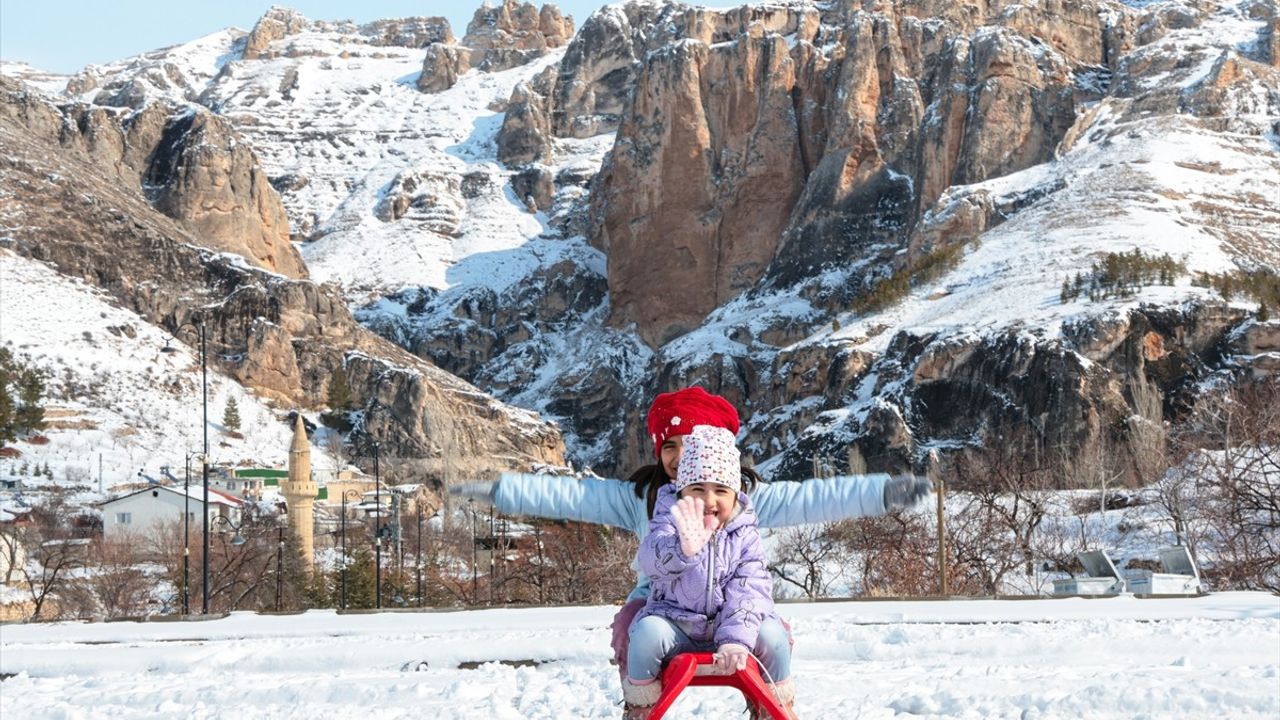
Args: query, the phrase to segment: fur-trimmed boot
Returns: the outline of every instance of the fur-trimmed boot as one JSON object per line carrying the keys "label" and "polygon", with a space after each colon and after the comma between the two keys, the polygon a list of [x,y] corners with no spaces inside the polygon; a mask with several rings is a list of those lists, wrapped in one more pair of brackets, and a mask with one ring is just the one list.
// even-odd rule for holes
{"label": "fur-trimmed boot", "polygon": [[[795,696],[794,686],[790,678],[780,682],[768,685],[780,705],[794,718],[794,712],[793,708]],[[750,720],[767,720],[770,716],[763,708],[750,703]],[[785,720],[780,718],[774,720]]]}
{"label": "fur-trimmed boot", "polygon": [[646,720],[661,695],[662,685],[659,679],[643,685],[636,685],[627,677],[622,683],[623,688],[624,710],[623,720]]}

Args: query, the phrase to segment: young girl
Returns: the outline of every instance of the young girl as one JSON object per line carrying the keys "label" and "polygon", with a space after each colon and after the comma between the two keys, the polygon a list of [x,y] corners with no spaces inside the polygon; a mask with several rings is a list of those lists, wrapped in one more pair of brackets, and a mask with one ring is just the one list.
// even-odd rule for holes
{"label": "young girl", "polygon": [[[497,481],[450,486],[449,493],[492,503],[502,513],[602,524],[629,530],[642,539],[647,535],[659,490],[675,479],[685,437],[694,426],[705,425],[722,428],[736,435],[740,427],[737,411],[727,400],[695,386],[657,395],[648,411],[647,426],[657,463],[639,468],[627,481],[504,472]],[[742,489],[751,496],[759,528],[776,528],[882,515],[892,509],[913,506],[931,490],[927,479],[915,477],[891,477],[886,474],[853,475],[793,482],[764,482],[753,470],[742,468]],[[649,577],[638,569],[636,586],[614,618],[612,646],[622,680],[626,675],[630,624],[650,593]]]}
{"label": "young girl", "polygon": [[646,717],[661,694],[660,674],[664,662],[679,652],[713,650],[719,671],[726,673],[745,668],[749,652],[761,661],[780,704],[789,708],[795,699],[789,676],[790,646],[773,606],[771,580],[751,501],[741,490],[741,467],[734,434],[723,428],[698,424],[684,438],[675,482],[659,489],[649,530],[638,551],[637,562],[651,582],[651,591],[644,606],[630,626],[626,677],[623,682],[626,719]]}

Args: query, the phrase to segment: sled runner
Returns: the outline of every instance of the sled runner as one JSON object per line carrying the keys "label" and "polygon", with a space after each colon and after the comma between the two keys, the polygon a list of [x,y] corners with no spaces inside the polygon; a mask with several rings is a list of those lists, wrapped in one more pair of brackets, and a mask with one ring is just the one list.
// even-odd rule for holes
{"label": "sled runner", "polygon": [[659,720],[674,703],[681,692],[688,686],[725,686],[737,688],[750,701],[756,704],[773,720],[795,720],[794,716],[781,706],[761,676],[755,657],[748,657],[746,669],[727,675],[713,674],[713,653],[682,653],[675,656],[663,671],[661,695],[648,716],[648,720]]}

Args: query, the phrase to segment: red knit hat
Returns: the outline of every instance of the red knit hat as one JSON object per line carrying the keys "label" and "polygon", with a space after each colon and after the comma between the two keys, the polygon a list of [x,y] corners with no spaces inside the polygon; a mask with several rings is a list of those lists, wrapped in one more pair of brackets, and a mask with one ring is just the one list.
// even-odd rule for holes
{"label": "red knit hat", "polygon": [[648,412],[647,427],[654,444],[655,456],[661,457],[661,445],[672,435],[688,435],[695,425],[709,425],[726,429],[735,434],[739,431],[739,418],[736,409],[724,398],[707,392],[701,388],[695,386],[672,392],[659,394],[653,402]]}

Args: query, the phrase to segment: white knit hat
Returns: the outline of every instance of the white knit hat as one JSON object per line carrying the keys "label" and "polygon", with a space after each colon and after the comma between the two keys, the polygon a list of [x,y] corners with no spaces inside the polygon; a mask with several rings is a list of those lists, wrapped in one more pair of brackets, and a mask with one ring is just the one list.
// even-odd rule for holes
{"label": "white knit hat", "polygon": [[696,425],[684,439],[682,453],[678,464],[675,488],[677,492],[694,483],[712,482],[727,486],[736,491],[741,489],[741,463],[734,433],[724,428],[708,425]]}

